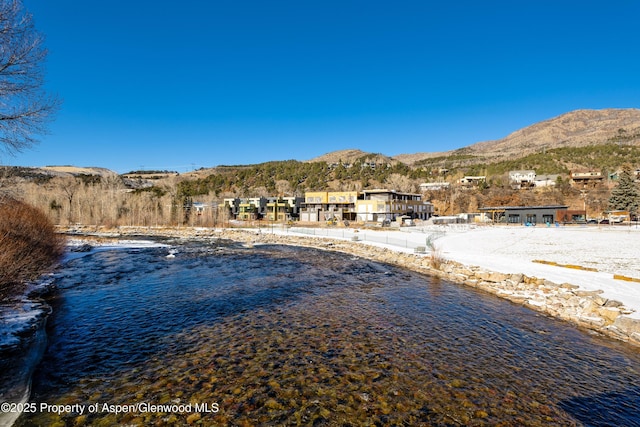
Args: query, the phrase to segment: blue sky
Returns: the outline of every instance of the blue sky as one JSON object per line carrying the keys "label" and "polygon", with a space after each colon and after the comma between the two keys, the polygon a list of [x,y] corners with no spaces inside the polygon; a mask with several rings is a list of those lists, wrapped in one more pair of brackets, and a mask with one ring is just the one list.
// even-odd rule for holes
{"label": "blue sky", "polygon": [[499,139],[520,128],[572,110],[586,108],[636,108],[640,106],[640,33],[637,29],[640,2],[634,0],[603,3],[599,1],[352,1],[148,0],[75,1],[22,0],[47,40],[46,88],[64,100],[61,109],[38,145],[12,157],[0,153],[1,164],[29,166],[55,165],[102,166],[121,172],[139,169],[168,169],[181,171],[224,164],[247,164],[290,159],[307,160],[331,151],[350,148],[389,155],[450,150],[486,140]]}

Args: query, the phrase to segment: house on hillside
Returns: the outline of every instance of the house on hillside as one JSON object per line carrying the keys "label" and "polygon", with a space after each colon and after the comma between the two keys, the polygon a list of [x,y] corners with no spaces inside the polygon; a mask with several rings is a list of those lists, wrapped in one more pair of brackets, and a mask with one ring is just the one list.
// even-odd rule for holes
{"label": "house on hillside", "polygon": [[421,192],[432,191],[437,191],[445,189],[447,189],[450,187],[450,183],[446,182],[432,182],[430,183],[422,183],[419,187]]}
{"label": "house on hillside", "polygon": [[604,181],[604,177],[601,171],[595,171],[591,170],[589,171],[572,171],[570,175],[571,181],[570,181],[572,186],[583,188],[592,187],[596,186]]}
{"label": "house on hillside", "polygon": [[509,172],[509,180],[510,184],[513,189],[530,188],[534,186],[534,182],[536,178],[536,172],[533,170],[515,170]]}
{"label": "house on hillside", "polygon": [[486,176],[465,176],[457,181],[464,188],[472,188],[472,187],[480,185],[480,183],[486,182]]}
{"label": "house on hillside", "polygon": [[536,176],[533,183],[535,187],[551,187],[556,185],[559,175],[557,174],[550,174],[548,175],[540,175]]}

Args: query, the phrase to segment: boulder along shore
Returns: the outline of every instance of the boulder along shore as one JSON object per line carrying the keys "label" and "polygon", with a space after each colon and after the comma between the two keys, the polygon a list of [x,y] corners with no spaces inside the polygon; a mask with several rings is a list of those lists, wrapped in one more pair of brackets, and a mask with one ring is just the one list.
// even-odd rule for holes
{"label": "boulder along shore", "polygon": [[72,237],[102,242],[116,238],[129,237],[162,237],[186,239],[226,239],[241,243],[248,247],[261,244],[274,244],[300,246],[342,252],[384,263],[391,264],[481,290],[509,301],[615,339],[640,347],[640,320],[626,316],[634,312],[621,302],[601,297],[601,291],[582,291],[578,284],[552,282],[543,278],[527,276],[523,274],[508,274],[489,271],[476,266],[464,265],[441,257],[436,253],[407,253],[362,242],[319,237],[284,234],[275,234],[254,229],[218,229],[187,227],[120,227],[113,229],[98,227],[75,227],[59,228],[60,232]]}

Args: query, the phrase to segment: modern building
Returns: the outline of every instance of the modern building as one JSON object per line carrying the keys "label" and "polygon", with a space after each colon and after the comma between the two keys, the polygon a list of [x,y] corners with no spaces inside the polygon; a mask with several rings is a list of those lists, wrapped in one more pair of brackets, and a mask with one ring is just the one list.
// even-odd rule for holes
{"label": "modern building", "polygon": [[232,218],[245,221],[265,219],[272,221],[281,221],[298,218],[301,206],[304,199],[300,197],[256,197],[254,198],[230,198],[224,199],[224,204]]}
{"label": "modern building", "polygon": [[433,205],[429,202],[422,200],[422,195],[418,194],[398,192],[394,190],[376,189],[362,191],[363,198],[357,201],[356,205],[357,217],[358,221],[368,222],[369,221],[382,221],[384,220],[395,221],[397,217],[404,216],[408,216],[413,219],[428,219],[433,213]]}
{"label": "modern building", "polygon": [[527,225],[546,224],[553,224],[557,222],[580,222],[586,220],[586,210],[573,210],[569,211],[567,205],[549,205],[545,206],[508,206],[486,207],[478,209],[485,213],[486,217],[494,223],[523,224]]}
{"label": "modern building", "polygon": [[300,220],[306,222],[313,222],[333,220],[356,220],[356,214],[355,205],[361,194],[355,191],[335,192],[320,191],[320,192],[306,192],[300,215]]}
{"label": "modern building", "polygon": [[304,199],[299,197],[276,197],[272,198],[269,198],[266,207],[265,218],[270,221],[276,221],[278,222],[291,220],[299,218],[300,208]]}
{"label": "modern building", "polygon": [[228,198],[224,199],[224,204],[228,211],[231,218],[242,220],[252,220],[259,219],[264,215],[268,201],[265,197],[256,197],[254,198]]}
{"label": "modern building", "polygon": [[309,192],[305,194],[305,199],[300,216],[300,220],[310,222],[336,220],[344,220],[368,222],[374,222],[387,220],[393,221],[400,217],[407,217],[411,219],[428,219],[433,213],[433,206],[430,202],[422,200],[422,195],[418,194],[398,192],[394,190],[378,189],[372,190],[341,192]]}

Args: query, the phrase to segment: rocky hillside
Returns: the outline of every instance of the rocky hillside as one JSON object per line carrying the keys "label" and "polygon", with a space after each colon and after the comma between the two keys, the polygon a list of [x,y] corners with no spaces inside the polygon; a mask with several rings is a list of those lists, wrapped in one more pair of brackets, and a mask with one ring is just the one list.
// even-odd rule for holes
{"label": "rocky hillside", "polygon": [[605,109],[603,110],[578,110],[535,124],[514,132],[503,139],[478,143],[468,147],[469,154],[490,156],[511,157],[515,155],[529,154],[549,149],[564,147],[579,147],[616,142],[622,143],[626,145],[640,145],[640,109]]}
{"label": "rocky hillside", "polygon": [[411,165],[426,159],[439,158],[451,156],[474,156],[493,159],[518,158],[531,154],[557,148],[574,147],[581,147],[614,143],[640,146],[640,109],[603,109],[601,110],[577,110],[532,125],[516,131],[499,140],[480,142],[458,150],[439,153],[421,153],[397,155],[395,159]]}
{"label": "rocky hillside", "polygon": [[346,149],[328,153],[310,160],[308,162],[324,162],[331,164],[342,162],[343,163],[355,163],[357,160],[378,163],[386,163],[390,164],[398,161],[398,160],[381,154],[373,153],[369,153],[356,149]]}
{"label": "rocky hillside", "polygon": [[25,180],[39,182],[46,182],[55,177],[72,177],[89,178],[93,177],[97,180],[110,177],[118,177],[117,173],[109,169],[98,167],[55,166],[37,167],[0,166],[0,180],[16,181]]}

